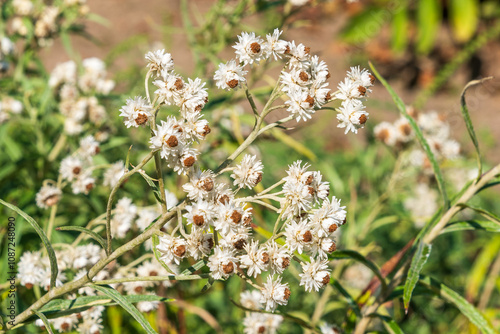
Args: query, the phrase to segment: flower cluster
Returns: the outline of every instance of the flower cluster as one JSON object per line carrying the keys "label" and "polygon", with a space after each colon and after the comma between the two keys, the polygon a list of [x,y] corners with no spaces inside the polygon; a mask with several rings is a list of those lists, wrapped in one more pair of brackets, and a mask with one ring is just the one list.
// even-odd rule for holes
{"label": "flower cluster", "polygon": [[74,61],[67,61],[56,66],[52,72],[49,79],[49,86],[55,90],[59,99],[59,110],[65,117],[64,131],[69,135],[77,135],[83,132],[85,124],[88,122],[96,126],[101,126],[107,117],[105,107],[100,104],[94,94],[107,95],[114,87],[114,81],[107,78],[107,73],[105,65],[103,61],[95,57],[84,59],[82,63],[83,70],[80,74]]}
{"label": "flower cluster", "polygon": [[14,14],[10,20],[10,28],[18,37],[27,38],[31,36],[35,38],[38,45],[43,47],[51,44],[54,37],[60,30],[63,23],[67,25],[76,19],[84,16],[90,11],[86,4],[86,0],[66,0],[48,5],[41,1],[21,0],[14,0],[10,2]]}
{"label": "flower cluster", "polygon": [[[276,333],[284,318],[280,315],[277,315],[265,313],[247,311],[244,320],[243,318],[244,334],[252,334],[265,333],[272,334]],[[265,308],[261,301],[264,298],[261,292],[257,290],[245,291],[240,294],[240,302],[243,307],[252,310],[261,310]]]}
{"label": "flower cluster", "polygon": [[21,102],[8,96],[0,100],[0,124],[1,124],[9,120],[9,119],[12,115],[16,115],[21,113],[23,109],[23,106]]}

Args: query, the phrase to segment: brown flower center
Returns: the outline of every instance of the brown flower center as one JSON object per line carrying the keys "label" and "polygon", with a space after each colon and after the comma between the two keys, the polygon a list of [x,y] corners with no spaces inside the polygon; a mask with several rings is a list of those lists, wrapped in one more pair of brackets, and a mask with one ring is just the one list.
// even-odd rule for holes
{"label": "brown flower center", "polygon": [[264,326],[260,326],[258,329],[258,333],[263,334],[261,333],[265,333],[266,327]]}
{"label": "brown flower center", "polygon": [[365,96],[367,89],[365,87],[361,86],[358,87],[358,91],[360,95],[361,96]]}
{"label": "brown flower center", "polygon": [[202,180],[201,184],[201,188],[206,191],[208,192],[213,190],[214,186],[214,182],[210,178],[206,178]]}
{"label": "brown flower center", "polygon": [[175,248],[174,253],[177,257],[181,257],[185,255],[186,249],[187,248],[183,245],[180,245]]}
{"label": "brown flower center", "polygon": [[197,160],[193,157],[192,156],[185,158],[183,161],[183,163],[185,167],[189,167],[193,166],[196,161]]}
{"label": "brown flower center", "polygon": [[193,223],[197,226],[202,226],[205,222],[204,217],[201,215],[194,215],[193,218]]}
{"label": "brown flower center", "polygon": [[181,90],[182,89],[184,84],[181,78],[177,78],[174,84],[174,85],[177,90]]}
{"label": "brown flower center", "polygon": [[53,206],[58,203],[59,199],[59,196],[57,195],[52,195],[48,197],[44,201],[46,205],[50,207]]}
{"label": "brown flower center", "polygon": [[304,102],[307,102],[311,108],[314,104],[314,98],[309,95],[308,95]]}
{"label": "brown flower center", "polygon": [[255,184],[257,184],[261,182],[262,180],[262,173],[258,173],[257,178],[255,182]]}
{"label": "brown flower center", "polygon": [[408,124],[404,124],[400,126],[400,129],[403,134],[407,136],[410,135],[412,130],[411,131],[411,126]]}
{"label": "brown flower center", "polygon": [[312,174],[310,175],[309,175],[305,182],[305,185],[309,185],[312,184],[313,180],[314,180],[314,176]]}
{"label": "brown flower center", "polygon": [[70,326],[69,324],[65,322],[65,324],[64,322],[61,326],[61,329],[64,331],[68,331],[70,327]]}
{"label": "brown flower center", "polygon": [[327,274],[323,277],[322,281],[323,285],[327,285],[330,281],[330,276],[331,275]]}
{"label": "brown flower center", "polygon": [[154,270],[150,271],[149,275],[152,276],[157,276],[158,274],[158,272]]}
{"label": "brown flower center", "polygon": [[246,215],[243,219],[243,224],[248,227],[249,226],[251,226],[252,222],[252,217],[250,215]]}
{"label": "brown flower center", "polygon": [[302,71],[299,74],[299,76],[300,80],[304,81],[304,82],[308,80],[309,79],[309,75],[306,72]]}
{"label": "brown flower center", "polygon": [[234,88],[238,86],[239,81],[237,79],[233,79],[225,83],[231,88]]}
{"label": "brown flower center", "polygon": [[290,49],[289,45],[287,45],[285,49],[284,54],[289,54],[291,50]]}
{"label": "brown flower center", "polygon": [[270,263],[269,262],[270,258],[268,253],[267,252],[263,252],[262,255],[262,259],[261,259],[264,264]]}
{"label": "brown flower center", "polygon": [[329,253],[331,253],[335,251],[336,249],[336,245],[337,244],[333,243],[332,244],[328,250]]}
{"label": "brown flower center", "polygon": [[207,245],[209,249],[212,249],[214,245],[214,241],[211,237],[210,239],[207,239]]}
{"label": "brown flower center", "polygon": [[287,268],[289,266],[290,262],[290,258],[288,257],[282,257],[282,268]]}
{"label": "brown flower center", "polygon": [[361,124],[365,124],[367,120],[367,116],[363,114],[359,117],[359,123]]}
{"label": "brown flower center", "polygon": [[376,79],[375,76],[374,77],[371,73],[369,76],[369,78],[372,85],[373,85]]}
{"label": "brown flower center", "polygon": [[332,226],[331,224],[328,230],[331,234],[332,233],[336,231],[338,227],[336,224],[332,224]]}
{"label": "brown flower center", "polygon": [[134,288],[134,291],[137,293],[141,293],[143,289],[143,288],[142,286],[138,286]]}
{"label": "brown flower center", "polygon": [[92,183],[88,183],[85,187],[87,191],[89,191],[93,189],[94,188],[94,184]]}
{"label": "brown flower center", "polygon": [[250,45],[250,47],[251,51],[256,54],[260,52],[261,50],[261,45],[259,43],[255,42]]}
{"label": "brown flower center", "polygon": [[383,129],[378,133],[377,138],[383,142],[386,143],[386,142],[389,137],[389,133],[388,129]]}
{"label": "brown flower center", "polygon": [[178,140],[176,136],[173,135],[169,137],[166,142],[169,147],[174,147],[178,146]]}
{"label": "brown flower center", "polygon": [[234,266],[233,262],[228,262],[227,264],[222,266],[223,272],[226,274],[231,274],[234,270]]}
{"label": "brown flower center", "polygon": [[81,170],[81,167],[74,167],[72,172],[73,172],[74,175],[76,175],[80,174]]}
{"label": "brown flower center", "polygon": [[242,216],[243,215],[239,212],[235,210],[234,209],[230,217],[233,222],[233,223],[237,224],[241,222]]}
{"label": "brown flower center", "polygon": [[291,294],[291,290],[290,292],[289,288],[285,288],[284,294],[284,298],[285,300],[289,300]]}
{"label": "brown flower center", "polygon": [[142,125],[146,123],[148,119],[148,116],[146,114],[142,113],[140,113],[135,120],[136,124],[138,125]]}
{"label": "brown flower center", "polygon": [[205,136],[209,134],[211,132],[211,128],[207,125],[205,125],[203,129],[202,135]]}
{"label": "brown flower center", "polygon": [[247,241],[243,239],[240,239],[234,243],[233,244],[234,247],[239,250],[243,249],[247,243]]}
{"label": "brown flower center", "polygon": [[310,54],[310,52],[311,48],[309,47],[305,47],[304,50],[306,54]]}
{"label": "brown flower center", "polygon": [[223,195],[219,197],[219,201],[221,204],[225,204],[229,203],[230,198],[228,197],[230,196],[224,195]]}
{"label": "brown flower center", "polygon": [[303,241],[307,243],[312,241],[312,234],[309,230],[307,231],[303,234]]}

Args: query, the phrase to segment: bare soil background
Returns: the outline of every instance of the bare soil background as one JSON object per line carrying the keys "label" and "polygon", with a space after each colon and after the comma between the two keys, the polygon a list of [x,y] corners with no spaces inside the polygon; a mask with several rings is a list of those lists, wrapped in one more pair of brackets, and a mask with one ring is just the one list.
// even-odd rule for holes
{"label": "bare soil background", "polygon": [[[162,42],[175,59],[176,67],[189,74],[195,66],[185,36],[182,32],[182,22],[180,16],[180,1],[170,0],[88,0],[90,11],[108,20],[109,26],[91,22],[87,26],[87,30],[99,43],[77,36],[73,38],[73,47],[83,58],[96,56],[103,58],[118,45],[138,35],[143,37],[151,43]],[[366,59],[372,60],[381,70],[382,74],[390,79],[390,83],[408,104],[413,101],[419,90],[440,67],[432,57],[420,58],[414,66],[421,69],[430,63],[431,71],[422,71],[415,85],[410,66],[400,67],[401,62],[409,62],[404,56],[398,58],[391,53],[388,46],[389,33],[385,30],[375,39],[362,49],[348,46],[339,41],[338,35],[353,9],[333,4],[321,7],[305,8],[297,15],[297,19],[307,19],[309,23],[300,27],[285,29],[284,38],[301,42],[310,46],[312,51],[326,61],[332,74],[331,84],[334,85],[344,78],[345,72],[353,62],[353,51],[357,54],[364,51]],[[467,132],[460,113],[460,93],[465,84],[471,79],[494,75],[495,79],[478,87],[472,88],[468,91],[467,100],[473,123],[480,138],[481,148],[489,163],[500,163],[500,68],[497,63],[500,58],[500,44],[496,41],[492,41],[480,50],[471,62],[464,64],[443,89],[429,99],[424,110],[435,110],[443,114],[452,125],[453,137],[462,143],[469,143]],[[369,105],[370,121],[373,125],[383,120],[393,120],[398,117],[390,97],[381,85],[375,85]],[[354,141],[364,140],[362,136],[344,135],[342,129],[330,130],[336,127],[337,122],[333,114],[329,117],[321,117],[322,123],[326,118],[329,122],[318,126],[326,140],[325,148],[329,150],[348,147]],[[138,47],[119,57],[111,67],[111,72],[124,69],[132,63],[139,64],[143,63],[144,50]],[[60,41],[55,41],[54,46],[44,51],[43,57],[50,70],[58,63],[69,59]],[[201,14],[207,11],[214,1],[197,0],[188,2],[190,7]],[[442,41],[443,48],[452,54],[459,48],[453,45],[444,27],[439,37]],[[257,26],[262,17],[252,17],[250,26]],[[464,144],[463,149],[469,153],[473,149],[471,144]],[[176,28],[167,34],[164,29],[167,24]],[[242,31],[234,31],[235,38]],[[292,135],[300,136],[299,132]]]}

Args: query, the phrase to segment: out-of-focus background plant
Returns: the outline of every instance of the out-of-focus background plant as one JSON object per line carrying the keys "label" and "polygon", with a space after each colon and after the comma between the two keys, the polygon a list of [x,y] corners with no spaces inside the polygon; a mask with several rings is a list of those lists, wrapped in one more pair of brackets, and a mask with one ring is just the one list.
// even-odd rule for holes
{"label": "out-of-focus background plant", "polygon": [[[470,79],[499,75],[496,56],[500,51],[500,6],[497,1],[462,0],[368,1],[211,1],[51,1],[10,1],[1,3],[0,144],[0,198],[23,209],[45,227],[52,219],[54,226],[83,226],[105,210],[110,188],[99,186],[87,196],[65,193],[56,218],[36,206],[35,197],[45,178],[56,179],[62,158],[76,150],[84,133],[103,139],[94,164],[104,167],[125,159],[131,145],[129,160],[138,162],[147,150],[148,133],[125,129],[118,112],[127,97],[143,94],[145,71],[143,57],[147,51],[163,47],[172,54],[181,74],[211,78],[219,63],[227,61],[236,37],[241,31],[254,31],[264,36],[275,28],[283,29],[285,38],[300,40],[327,62],[336,83],[350,66],[371,61],[403,99],[433,151],[443,175],[442,185],[434,178],[431,164],[384,88],[377,82],[369,101],[370,119],[357,137],[343,134],[333,113],[318,112],[308,126],[270,132],[250,148],[265,159],[264,185],[281,177],[288,164],[297,159],[311,162],[330,183],[332,192],[347,205],[347,223],[337,237],[337,250],[348,251],[332,259],[332,283],[324,290],[312,294],[296,289],[283,313],[285,318],[277,333],[303,333],[302,321],[317,326],[327,323],[348,334],[364,319],[372,319],[365,329],[372,332],[407,333],[479,333],[478,324],[471,320],[471,306],[484,317],[483,332],[500,331],[500,256],[498,188],[488,186],[462,208],[449,227],[435,240],[406,313],[403,298],[405,279],[398,281],[391,294],[377,301],[382,289],[374,272],[383,275],[387,282],[420,250],[414,241],[429,222],[443,214],[439,186],[444,186],[453,204],[464,185],[473,183],[478,174],[475,151],[461,113],[461,91]],[[228,301],[239,302],[239,293],[248,288],[243,281],[235,279],[223,283],[217,282],[204,293],[205,281],[178,282],[160,293],[170,299],[145,317],[161,333],[242,333],[245,311]],[[204,165],[211,169],[246,138],[253,125],[253,117],[243,94],[230,95],[214,88],[213,81],[210,85],[210,100],[205,110],[214,131],[207,139]],[[500,118],[498,111],[500,80],[493,79],[468,89],[467,104],[482,153],[484,172],[499,162]],[[80,84],[71,102],[86,101],[86,121],[77,133],[67,133],[76,127],[60,112],[62,99],[48,79],[58,63],[74,60],[78,79],[92,69],[90,57],[98,57],[102,83],[87,90]],[[104,333],[137,333],[143,330],[123,309],[110,305],[103,316]],[[248,80],[258,104],[271,92],[269,73],[280,69],[261,67]],[[17,255],[40,248],[40,239],[28,224],[17,224]],[[139,205],[152,205],[156,197],[145,184],[134,180],[120,190]],[[40,296],[40,291],[19,286],[17,304],[22,311]],[[2,207],[0,229],[2,233],[1,268],[7,264],[5,220],[13,212]],[[53,244],[72,243],[78,233],[58,231],[51,235]],[[271,226],[275,219],[267,211],[254,210],[255,225]],[[168,190],[181,199],[184,192],[166,176]],[[147,252],[141,248],[127,255],[130,262]],[[29,333],[41,332],[33,323],[17,331]],[[370,318],[363,312],[376,303],[381,305]],[[2,284],[2,313],[7,298]],[[6,281],[6,271],[2,269],[0,285]],[[491,179],[491,186],[499,182],[498,177]],[[97,170],[98,179],[104,177],[102,170]]]}

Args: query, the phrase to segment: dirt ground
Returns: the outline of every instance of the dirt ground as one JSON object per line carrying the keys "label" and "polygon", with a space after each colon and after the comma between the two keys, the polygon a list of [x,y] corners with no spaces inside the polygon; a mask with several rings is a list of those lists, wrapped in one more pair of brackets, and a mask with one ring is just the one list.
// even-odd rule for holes
{"label": "dirt ground", "polygon": [[[168,52],[172,53],[177,66],[187,73],[193,68],[193,61],[181,28],[182,24],[179,13],[180,1],[170,0],[87,0],[91,11],[107,19],[110,26],[105,26],[93,22],[87,25],[88,31],[101,43],[97,44],[79,37],[74,38],[74,47],[84,58],[93,56],[104,57],[118,44],[138,34],[147,36],[150,42],[161,41],[169,48]],[[484,154],[491,163],[500,162],[500,68],[497,64],[500,47],[498,41],[489,44],[480,51],[479,56],[482,61],[481,76],[494,76],[499,79],[494,79],[480,87],[470,89],[467,96],[471,117],[481,138],[487,138],[481,143]],[[340,43],[336,37],[347,18],[346,14],[336,14],[332,17],[318,9],[307,9],[302,15],[309,16],[319,14],[320,18],[305,26],[285,30],[285,38],[303,42],[311,47],[312,51],[326,61],[332,73],[331,81],[333,85],[343,79],[345,72],[352,63],[352,49]],[[429,100],[424,110],[436,110],[445,114],[453,127],[453,137],[463,143],[468,142],[467,132],[460,114],[459,98],[461,90],[468,80],[468,71],[465,66],[448,82],[447,87]],[[373,124],[385,119],[394,120],[397,114],[385,108],[395,110],[387,102],[392,101],[382,85],[375,85],[372,94],[378,101],[369,106],[370,120]],[[352,135],[344,136],[341,129],[330,131],[331,126],[327,126],[324,133],[329,143],[326,147],[332,149],[346,146],[346,141],[359,140]],[[414,100],[418,89],[409,89],[405,78],[394,75],[390,82],[398,93],[409,103]],[[44,58],[50,69],[57,63],[68,59],[60,42],[56,41],[54,46],[45,52]],[[196,0],[189,1],[189,5],[201,13],[207,10],[213,1]],[[384,50],[383,37],[369,44],[371,51]],[[161,27],[166,24],[170,24],[178,28],[176,32],[166,36]],[[131,57],[119,60],[112,67],[116,69],[125,68]],[[134,61],[141,63],[143,52],[133,52]],[[386,64],[383,69],[386,73],[391,74],[391,67]],[[464,149],[470,151],[473,146],[465,144]],[[332,125],[336,126],[335,117],[331,117]],[[384,58],[380,54],[373,58]],[[234,36],[238,35],[241,31],[235,31]]]}

